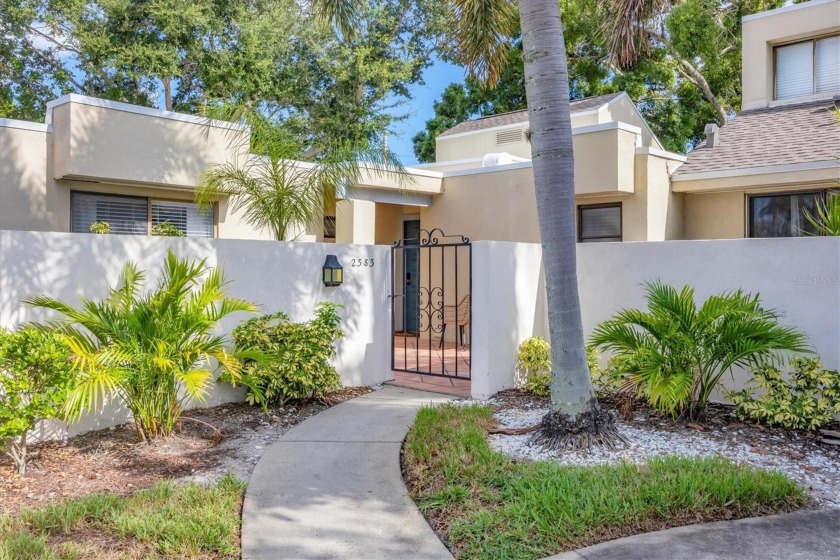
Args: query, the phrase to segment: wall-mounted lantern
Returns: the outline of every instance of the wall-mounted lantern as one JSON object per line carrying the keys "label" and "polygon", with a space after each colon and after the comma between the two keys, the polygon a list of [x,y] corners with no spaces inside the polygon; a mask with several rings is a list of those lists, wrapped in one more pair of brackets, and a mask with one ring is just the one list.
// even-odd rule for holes
{"label": "wall-mounted lantern", "polygon": [[335,287],[341,285],[343,281],[343,268],[339,263],[335,255],[327,255],[325,263],[323,267],[323,280],[324,286],[331,287]]}

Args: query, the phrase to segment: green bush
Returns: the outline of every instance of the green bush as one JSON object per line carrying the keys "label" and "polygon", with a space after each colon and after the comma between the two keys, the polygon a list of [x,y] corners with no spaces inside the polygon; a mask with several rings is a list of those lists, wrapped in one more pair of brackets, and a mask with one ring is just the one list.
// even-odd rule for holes
{"label": "green bush", "polygon": [[[529,338],[522,342],[518,348],[516,367],[524,382],[525,389],[535,395],[545,397],[550,396],[550,384],[552,363],[550,356],[551,348],[549,343],[540,336]],[[586,353],[588,366],[594,381],[602,379],[602,375],[598,365],[599,355],[593,347],[586,347]]]}
{"label": "green bush", "polygon": [[590,341],[595,346],[614,353],[610,373],[615,380],[635,386],[637,393],[656,408],[697,420],[702,417],[712,392],[724,374],[734,367],[758,367],[791,352],[807,352],[806,336],[795,328],[778,325],[779,312],[762,308],[758,297],[740,291],[726,292],[710,297],[698,307],[694,300],[694,290],[686,285],[679,292],[673,287],[656,281],[646,284],[648,311],[625,309],[597,326]]}
{"label": "green bush", "polygon": [[[815,430],[831,421],[835,414],[840,414],[840,373],[825,369],[818,358],[796,358],[791,360],[787,378],[779,368],[766,364],[753,371],[752,387],[739,392],[730,392],[729,396],[735,405],[736,414],[743,420],[750,419],[791,429]],[[757,388],[764,393],[758,397],[754,396]]]}
{"label": "green bush", "polygon": [[153,225],[151,229],[151,234],[154,236],[179,237],[184,237],[185,233],[175,225],[167,221],[162,223]]}
{"label": "green bush", "polygon": [[70,385],[72,366],[70,350],[59,335],[54,332],[27,327],[11,332],[0,328],[0,446],[13,460],[19,473],[25,474],[27,459],[27,435],[39,420],[62,417],[62,410]]}
{"label": "green bush", "polygon": [[111,234],[111,228],[109,223],[105,221],[97,221],[92,223],[89,227],[89,232],[96,234]]}
{"label": "green bush", "polygon": [[143,293],[144,275],[131,261],[123,269],[124,285],[112,289],[108,298],[98,302],[80,296],[82,305],[78,308],[48,296],[29,297],[27,303],[59,312],[64,317],[53,323],[65,337],[74,355],[74,386],[68,395],[67,409],[72,419],[86,411],[99,409],[108,396],[119,398],[132,414],[138,438],[143,441],[171,434],[180,418],[184,403],[191,399],[203,401],[213,381],[212,358],[218,362],[222,370],[235,377],[240,374],[241,361],[226,350],[227,341],[218,331],[218,323],[227,316],[240,311],[254,312],[254,306],[244,301],[227,297],[222,269],[206,267],[205,261],[193,262],[180,259],[169,252],[159,274],[160,279],[153,290]]}
{"label": "green bush", "polygon": [[249,388],[247,399],[250,404],[284,403],[291,400],[312,397],[323,401],[328,394],[341,386],[339,374],[329,360],[335,356],[335,341],[345,335],[339,327],[341,319],[338,313],[338,305],[323,301],[317,307],[314,319],[307,323],[294,323],[282,312],[251,319],[238,326],[232,334],[238,350],[259,354],[263,359],[246,359],[243,371],[246,384]]}

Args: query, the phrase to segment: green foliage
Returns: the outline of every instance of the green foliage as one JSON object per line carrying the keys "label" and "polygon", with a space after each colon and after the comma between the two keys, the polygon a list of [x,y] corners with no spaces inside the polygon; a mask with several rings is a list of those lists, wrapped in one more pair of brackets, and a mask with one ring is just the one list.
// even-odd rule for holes
{"label": "green foliage", "polygon": [[[102,493],[52,504],[40,509],[23,510],[14,518],[0,518],[0,560],[66,560],[84,558],[113,558],[115,546],[119,548],[120,558],[176,558],[186,560],[204,560],[208,558],[231,559],[240,557],[239,537],[241,501],[244,494],[245,484],[228,475],[212,486],[163,481],[148,489],[141,490],[130,496]],[[105,537],[91,540],[92,531]]]}
{"label": "green foliage", "polygon": [[51,324],[63,335],[74,355],[73,387],[65,405],[72,420],[86,411],[99,409],[107,397],[119,398],[132,414],[138,438],[142,441],[172,434],[186,401],[204,399],[213,380],[212,359],[230,376],[237,377],[241,369],[240,359],[226,350],[227,340],[217,333],[219,321],[236,312],[254,312],[254,306],[242,300],[227,297],[222,269],[206,267],[205,261],[191,262],[169,252],[161,268],[157,286],[143,294],[144,274],[131,261],[123,268],[123,284],[111,290],[108,298],[98,302],[80,295],[81,305],[77,308],[49,296],[37,296],[26,300],[29,304],[59,312],[63,317]]}
{"label": "green foliage", "polygon": [[818,200],[816,211],[816,215],[812,215],[807,209],[803,210],[807,220],[819,234],[827,236],[840,236],[840,194],[833,192],[829,192],[825,200]]}
{"label": "green foliage", "polygon": [[[549,343],[540,336],[528,338],[520,344],[517,355],[516,369],[524,380],[525,389],[535,395],[546,397],[550,396],[550,384],[552,363],[550,357],[551,348]],[[599,367],[599,355],[594,347],[588,346],[586,350],[587,362],[593,381],[597,383],[604,378]]]}
{"label": "green foliage", "polygon": [[111,228],[109,223],[105,221],[94,221],[89,227],[89,232],[96,234],[111,234]]}
{"label": "green foliage", "polygon": [[307,323],[294,323],[282,312],[251,319],[234,329],[233,338],[238,349],[255,353],[264,359],[245,359],[242,378],[248,383],[249,389],[247,400],[250,404],[284,403],[293,399],[313,398],[324,400],[329,393],[340,388],[340,377],[330,361],[336,354],[335,341],[345,335],[339,327],[341,319],[338,313],[338,305],[324,301],[317,306],[314,319]]}
{"label": "green foliage", "polygon": [[685,415],[696,420],[702,417],[711,394],[723,375],[734,367],[757,367],[790,352],[807,352],[806,336],[795,328],[779,325],[780,312],[762,308],[758,297],[738,290],[712,296],[699,306],[695,303],[694,290],[686,285],[678,292],[674,287],[656,281],[645,284],[648,310],[624,309],[612,318],[599,324],[589,342],[602,349],[613,352],[610,375],[620,381],[634,385],[639,395],[647,399],[652,406],[675,415]]}
{"label": "green foliage", "polygon": [[[735,405],[736,414],[742,419],[750,419],[791,429],[801,429],[814,430],[833,420],[834,415],[840,414],[840,373],[825,369],[817,358],[796,358],[791,361],[787,376],[778,368],[768,364],[763,365],[752,372],[752,387],[738,392],[730,392],[729,396]],[[755,396],[756,389],[763,393],[759,397]]]}
{"label": "green foliage", "polygon": [[404,465],[411,493],[421,510],[432,519],[446,519],[446,539],[458,549],[460,559],[485,558],[524,559],[541,558],[615,537],[616,531],[626,535],[651,528],[788,511],[805,505],[809,499],[803,488],[777,471],[766,471],[715,457],[658,457],[639,465],[628,462],[588,467],[563,466],[555,461],[514,461],[490,448],[485,431],[494,424],[490,407],[445,405],[421,409],[405,441]]}
{"label": "green foliage", "polygon": [[162,223],[153,225],[151,229],[151,234],[154,236],[177,237],[184,237],[185,233],[175,225],[167,221]]}
{"label": "green foliage", "polygon": [[62,410],[70,385],[72,366],[70,351],[60,336],[52,332],[26,327],[12,332],[0,328],[0,447],[13,459],[20,474],[25,474],[27,458],[27,434],[39,420],[46,419],[62,418]]}

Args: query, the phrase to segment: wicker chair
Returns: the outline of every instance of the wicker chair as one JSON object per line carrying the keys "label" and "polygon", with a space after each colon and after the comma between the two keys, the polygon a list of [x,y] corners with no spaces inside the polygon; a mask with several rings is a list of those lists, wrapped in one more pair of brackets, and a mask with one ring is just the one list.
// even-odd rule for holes
{"label": "wicker chair", "polygon": [[465,341],[465,328],[470,325],[471,309],[471,299],[470,295],[466,295],[457,305],[445,305],[443,311],[443,323],[439,347],[442,347],[444,343],[447,324],[453,324],[459,327],[460,342],[463,349],[466,346]]}

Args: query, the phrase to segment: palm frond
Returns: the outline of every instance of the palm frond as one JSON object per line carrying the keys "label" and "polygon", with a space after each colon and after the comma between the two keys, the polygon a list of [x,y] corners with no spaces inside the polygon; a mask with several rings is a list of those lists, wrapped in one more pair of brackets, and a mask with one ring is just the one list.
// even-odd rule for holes
{"label": "palm frond", "polygon": [[497,82],[508,60],[513,38],[518,28],[518,13],[515,3],[508,0],[452,0],[453,10],[452,21],[455,26],[454,32],[458,42],[460,54],[471,75],[492,86]]}

